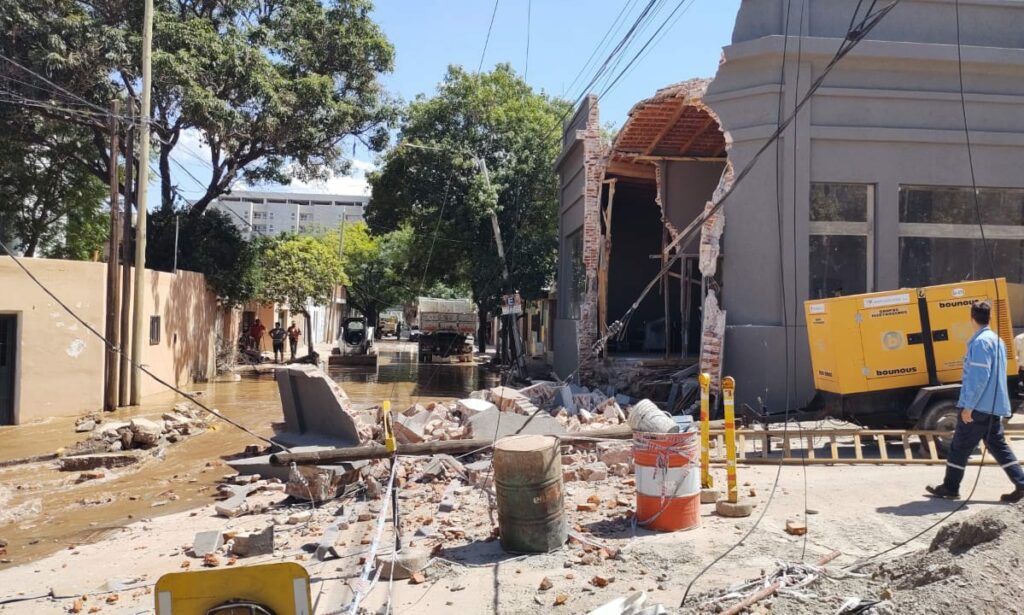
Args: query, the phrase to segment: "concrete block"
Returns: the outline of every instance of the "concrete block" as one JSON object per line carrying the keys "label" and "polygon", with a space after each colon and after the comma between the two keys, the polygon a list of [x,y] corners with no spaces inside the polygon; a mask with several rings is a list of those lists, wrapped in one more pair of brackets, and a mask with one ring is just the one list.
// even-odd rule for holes
{"label": "concrete block", "polygon": [[632,463],[633,457],[633,451],[631,443],[602,442],[597,444],[597,454],[599,460],[609,466],[617,464],[628,464]]}
{"label": "concrete block", "polygon": [[479,488],[486,489],[490,487],[493,483],[493,476],[491,460],[487,459],[464,465],[469,484]]}
{"label": "concrete block", "polygon": [[455,480],[447,485],[441,500],[438,510],[441,513],[449,513],[459,509],[459,503],[457,500],[457,490],[463,486],[461,481]]}
{"label": "concrete block", "polygon": [[65,457],[59,459],[58,464],[61,471],[81,472],[103,468],[108,469],[132,465],[139,462],[140,457],[133,453],[127,452],[115,452],[113,453],[102,453],[86,455]]}
{"label": "concrete block", "polygon": [[577,407],[575,403],[570,385],[563,385],[557,389],[557,402],[571,415],[575,415],[577,412]]}
{"label": "concrete block", "polygon": [[154,446],[159,442],[164,430],[164,426],[163,421],[158,422],[142,418],[134,418],[130,423],[130,427],[132,434],[132,441],[134,446],[144,448]]}
{"label": "concrete block", "polygon": [[409,416],[393,413],[392,418],[396,438],[399,442],[405,444],[425,442],[432,428],[443,424],[445,420],[442,414],[436,411],[425,410],[415,415]]}
{"label": "concrete block", "polygon": [[296,466],[289,469],[288,479],[284,488],[286,494],[304,501],[322,502],[336,497],[346,485],[356,482],[359,478],[359,469],[348,469],[342,466]]}
{"label": "concrete block", "polygon": [[502,412],[513,412],[517,411],[516,405],[521,401],[525,401],[525,397],[520,394],[518,390],[503,386],[499,386],[489,390],[489,395],[490,401],[494,403]]}
{"label": "concrete block", "polygon": [[700,499],[702,504],[717,503],[721,496],[721,491],[714,488],[702,488],[700,494]]}
{"label": "concrete block", "polygon": [[274,550],[274,527],[270,525],[260,532],[235,536],[232,551],[235,555],[244,556],[272,555]]}
{"label": "concrete block", "polygon": [[192,545],[192,555],[200,558],[217,551],[223,546],[223,533],[219,530],[198,532],[195,536]]}
{"label": "concrete block", "polygon": [[325,561],[329,556],[340,557],[335,548],[335,544],[341,529],[338,523],[328,526],[319,542],[315,552],[315,556],[318,561]]}
{"label": "concrete block", "polygon": [[467,424],[466,437],[472,439],[489,439],[506,437],[514,434],[525,425],[522,434],[543,435],[563,434],[567,431],[557,420],[545,413],[540,414],[527,424],[528,416],[504,412],[500,412],[496,409],[471,417]]}
{"label": "concrete block", "polygon": [[597,461],[596,463],[588,464],[581,468],[580,473],[583,479],[588,482],[594,482],[605,481],[608,477],[609,469],[607,465]]}
{"label": "concrete block", "polygon": [[733,518],[746,517],[751,515],[755,502],[739,498],[739,501],[735,503],[730,502],[726,499],[719,500],[716,504],[716,512],[723,517],[731,517]]}
{"label": "concrete block", "polygon": [[276,374],[288,431],[300,434],[312,433],[321,435],[326,438],[342,440],[355,445],[364,440],[352,413],[352,405],[344,391],[317,367],[308,365],[295,365],[277,370]]}
{"label": "concrete block", "polygon": [[396,553],[392,550],[383,550],[376,555],[376,565],[380,572],[380,579],[384,581],[392,579],[399,580],[408,579],[414,574],[425,570],[431,558],[429,550],[406,547]]}
{"label": "concrete block", "polygon": [[462,415],[466,419],[470,418],[478,414],[497,408],[493,403],[482,399],[467,398],[459,400],[456,405],[457,409]]}

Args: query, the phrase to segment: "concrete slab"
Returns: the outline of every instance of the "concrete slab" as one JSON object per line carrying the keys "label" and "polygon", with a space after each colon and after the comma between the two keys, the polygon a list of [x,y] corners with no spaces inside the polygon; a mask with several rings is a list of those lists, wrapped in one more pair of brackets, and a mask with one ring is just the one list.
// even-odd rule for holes
{"label": "concrete slab", "polygon": [[522,434],[539,435],[550,435],[567,433],[565,428],[555,419],[545,413],[540,414],[527,424],[529,416],[507,412],[501,412],[496,409],[482,413],[470,418],[467,424],[467,437],[473,439],[489,439],[505,437],[514,434],[525,425]]}
{"label": "concrete slab", "polygon": [[296,365],[278,370],[275,375],[282,401],[282,407],[288,432],[299,434],[315,433],[329,438],[348,442],[350,446],[359,444],[361,440],[356,422],[352,415],[352,405],[344,391],[317,367],[308,365]]}
{"label": "concrete slab", "polygon": [[115,453],[103,453],[77,456],[61,457],[58,462],[60,471],[82,472],[102,468],[107,469],[128,466],[139,462],[140,458],[137,454],[128,452],[119,452]]}
{"label": "concrete slab", "polygon": [[274,550],[274,525],[268,525],[264,530],[248,534],[235,536],[232,551],[235,555],[244,556],[271,555]]}
{"label": "concrete slab", "polygon": [[193,556],[201,558],[208,554],[213,553],[220,549],[223,544],[223,533],[219,530],[198,532],[193,539],[192,550]]}

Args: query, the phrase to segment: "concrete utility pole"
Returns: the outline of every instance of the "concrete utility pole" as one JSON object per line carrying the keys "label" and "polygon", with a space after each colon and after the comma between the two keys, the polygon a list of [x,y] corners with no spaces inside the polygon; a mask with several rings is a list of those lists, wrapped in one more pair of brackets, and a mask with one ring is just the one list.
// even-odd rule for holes
{"label": "concrete utility pole", "polygon": [[135,201],[134,197],[136,172],[135,165],[134,142],[136,134],[134,102],[128,104],[128,120],[125,141],[125,177],[124,181],[125,193],[125,201],[121,238],[121,264],[122,270],[120,327],[121,353],[119,365],[118,405],[122,407],[129,405],[130,397],[129,385],[130,379],[130,355],[128,348],[130,337],[131,304],[132,300],[131,283],[131,260],[132,208]]}
{"label": "concrete utility pole", "polygon": [[120,108],[119,101],[115,100],[110,103],[110,137],[111,141],[109,160],[110,196],[110,225],[106,289],[106,319],[105,336],[109,346],[106,353],[104,393],[104,410],[113,411],[117,408],[118,376],[118,354],[114,349],[120,349],[119,315],[120,311],[120,283],[119,270],[120,228],[118,215],[119,205],[118,201],[119,193],[118,163],[119,159],[119,131],[120,123],[118,119]]}
{"label": "concrete utility pole", "polygon": [[145,0],[142,49],[142,78],[141,123],[139,153],[139,174],[136,234],[132,336],[132,360],[130,405],[139,405],[141,398],[141,371],[143,343],[144,301],[147,201],[150,140],[151,90],[152,82],[151,63],[153,0]]}

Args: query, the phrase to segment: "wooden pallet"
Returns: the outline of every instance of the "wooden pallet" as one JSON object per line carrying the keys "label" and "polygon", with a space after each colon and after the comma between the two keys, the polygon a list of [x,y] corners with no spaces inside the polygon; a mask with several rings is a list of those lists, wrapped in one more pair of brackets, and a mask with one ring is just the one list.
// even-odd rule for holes
{"label": "wooden pallet", "polygon": [[[792,427],[788,429],[736,429],[738,463],[752,465],[835,465],[934,465],[945,464],[945,460],[939,456],[936,438],[953,436],[951,431],[901,430],[867,430],[846,428],[819,430],[800,430]],[[712,464],[725,464],[725,431],[717,428],[710,431],[712,446]],[[1007,436],[1024,436],[1024,428],[1016,426],[1006,430]],[[892,455],[889,449],[895,439],[901,454]],[[984,454],[984,465],[997,465],[991,455]],[[980,465],[982,458],[981,454],[968,461],[968,465]],[[827,440],[826,456],[820,455],[823,447],[816,443]],[[919,457],[914,454],[915,446],[925,454]],[[801,454],[794,455],[793,440]],[[781,458],[771,451],[781,449]],[[984,452],[984,442],[980,446]],[[841,437],[848,441],[840,442]]]}

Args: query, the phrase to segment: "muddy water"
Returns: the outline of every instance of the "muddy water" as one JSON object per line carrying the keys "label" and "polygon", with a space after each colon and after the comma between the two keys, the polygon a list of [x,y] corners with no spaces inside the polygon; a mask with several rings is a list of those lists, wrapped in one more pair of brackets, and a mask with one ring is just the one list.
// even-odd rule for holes
{"label": "muddy water", "polygon": [[[138,467],[106,470],[106,478],[75,484],[78,474],[59,472],[52,462],[0,468],[0,538],[9,542],[1,569],[35,560],[60,549],[97,540],[127,524],[146,518],[192,509],[210,502],[223,475],[232,471],[222,463],[252,444],[263,445],[258,439],[219,421],[212,430],[166,448],[164,460],[149,457]],[[414,352],[398,346],[382,353],[377,368],[342,368],[329,370],[331,377],[340,383],[355,403],[377,403],[388,397],[398,408],[414,403],[465,396],[469,391],[494,384],[473,366],[436,364],[416,365]],[[192,390],[202,393],[203,402],[262,435],[272,436],[271,422],[282,422],[279,398],[272,374],[232,382],[197,385]],[[0,427],[0,461],[50,453],[87,436],[74,433],[74,418],[60,418],[16,427]],[[172,393],[150,396],[142,406],[109,414],[106,420],[124,420],[137,415],[158,418],[182,398]]]}

